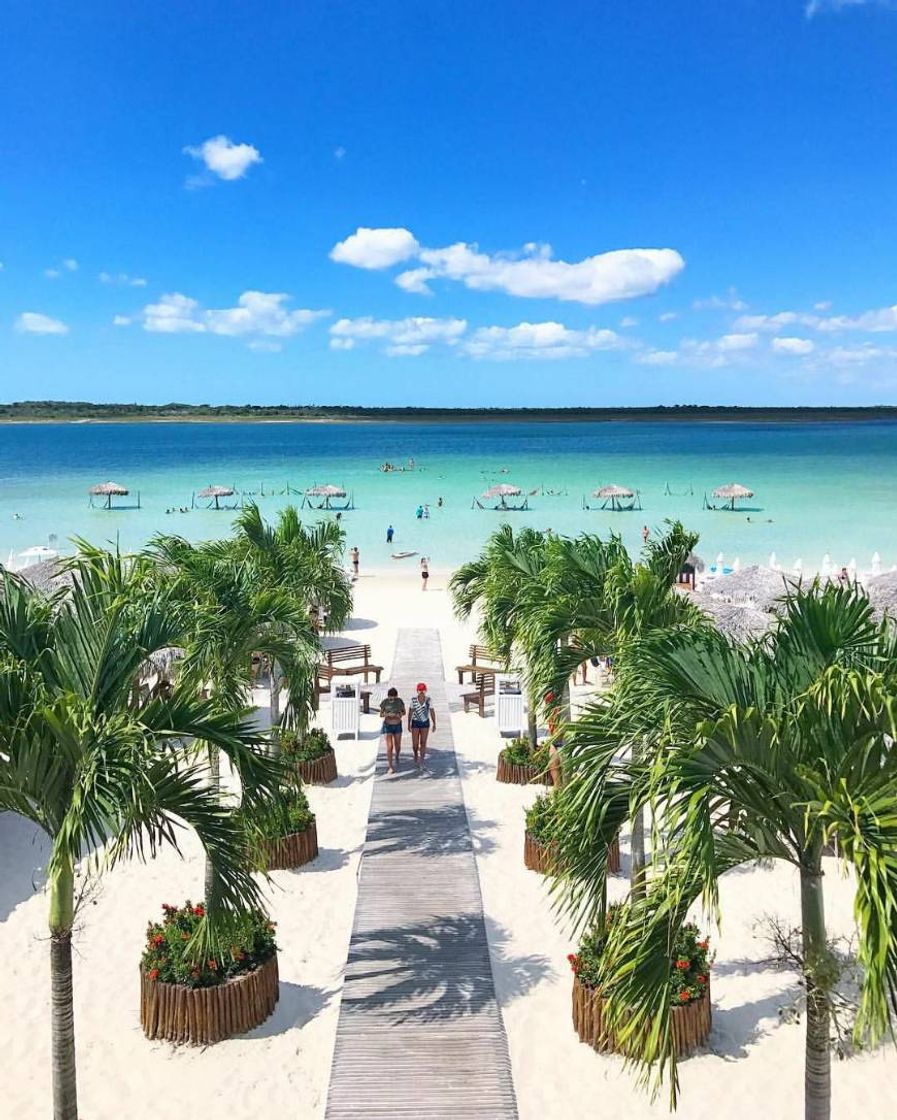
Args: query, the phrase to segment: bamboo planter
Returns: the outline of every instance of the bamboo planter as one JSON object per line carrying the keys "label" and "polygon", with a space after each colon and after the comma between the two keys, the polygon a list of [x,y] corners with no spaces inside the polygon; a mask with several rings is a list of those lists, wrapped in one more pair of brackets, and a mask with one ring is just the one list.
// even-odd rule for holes
{"label": "bamboo planter", "polygon": [[152,980],[141,970],[140,1023],[147,1038],[199,1045],[209,1045],[254,1029],[272,1014],[279,997],[278,959],[276,954],[252,972],[245,973],[214,987],[195,988]]}
{"label": "bamboo planter", "polygon": [[[581,983],[578,978],[574,977],[572,997],[572,1014],[574,1027],[580,1039],[600,1052],[625,1053],[625,1049],[605,1026],[603,1010],[605,1001],[597,991]],[[671,1008],[671,1028],[676,1047],[677,1057],[682,1058],[706,1043],[711,1027],[711,1006],[709,985],[703,997],[688,1004]]]}
{"label": "bamboo planter", "polygon": [[312,822],[310,826],[302,831],[289,834],[281,838],[265,842],[262,847],[265,869],[269,871],[294,869],[315,859],[319,852],[316,828],[316,822]]}
{"label": "bamboo planter", "polygon": [[[525,833],[524,848],[524,863],[527,869],[544,874],[551,874],[556,868],[556,850],[557,846],[555,841],[545,843],[533,837],[527,829]],[[608,850],[608,858],[607,869],[609,874],[617,874],[620,870],[620,856],[619,839],[615,838]]]}
{"label": "bamboo planter", "polygon": [[308,761],[295,763],[295,769],[303,783],[314,785],[324,785],[336,780],[338,775],[335,752],[331,746],[321,757]]}
{"label": "bamboo planter", "polygon": [[513,764],[506,762],[504,755],[500,753],[498,759],[496,775],[497,781],[508,784],[517,784],[524,785],[536,783],[540,783],[548,786],[552,785],[552,779],[549,771],[542,771],[537,766]]}

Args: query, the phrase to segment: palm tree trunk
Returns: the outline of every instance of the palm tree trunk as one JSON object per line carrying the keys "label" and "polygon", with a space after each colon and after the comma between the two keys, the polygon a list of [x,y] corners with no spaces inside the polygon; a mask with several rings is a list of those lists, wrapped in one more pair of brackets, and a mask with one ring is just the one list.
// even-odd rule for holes
{"label": "palm tree trunk", "polygon": [[281,689],[280,678],[277,671],[277,663],[272,661],[270,676],[270,723],[272,728],[276,727],[279,723],[280,719],[280,691]]}
{"label": "palm tree trunk", "polygon": [[71,858],[63,857],[50,882],[50,908],[51,954],[50,958],[51,992],[52,1068],[53,1120],[78,1120],[71,945],[74,912],[74,874]]}
{"label": "palm tree trunk", "polygon": [[831,1120],[831,1056],[829,1040],[830,1022],[830,1005],[829,994],[824,984],[819,983],[820,966],[827,955],[827,947],[822,873],[817,858],[815,871],[801,868],[801,905],[803,950],[807,1005],[805,1052],[805,1120]]}
{"label": "palm tree trunk", "polygon": [[[218,748],[210,745],[208,750],[210,781],[210,786],[217,794],[220,790],[220,753]],[[206,857],[205,864],[204,887],[204,897],[207,906],[212,896],[214,881],[214,875],[211,861]]]}
{"label": "palm tree trunk", "polygon": [[535,694],[531,691],[527,699],[528,732],[527,732],[531,751],[536,751],[538,744],[538,733],[537,704]]}

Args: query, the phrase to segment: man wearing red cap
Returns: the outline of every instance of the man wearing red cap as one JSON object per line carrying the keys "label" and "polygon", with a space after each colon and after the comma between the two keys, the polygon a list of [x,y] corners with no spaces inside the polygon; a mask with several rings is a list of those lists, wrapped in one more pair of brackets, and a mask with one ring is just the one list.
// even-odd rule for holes
{"label": "man wearing red cap", "polygon": [[411,699],[408,710],[408,727],[411,733],[414,759],[418,765],[422,764],[425,758],[428,738],[431,728],[436,733],[436,714],[427,692],[426,682],[419,682],[416,687],[416,696]]}

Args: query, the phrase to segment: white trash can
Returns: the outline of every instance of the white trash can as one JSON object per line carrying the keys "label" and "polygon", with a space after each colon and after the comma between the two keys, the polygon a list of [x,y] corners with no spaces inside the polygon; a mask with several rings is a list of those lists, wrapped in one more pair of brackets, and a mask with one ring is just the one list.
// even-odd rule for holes
{"label": "white trash can", "polygon": [[351,734],[353,738],[358,739],[360,718],[360,682],[358,677],[334,677],[331,682],[331,729],[334,739],[338,739],[341,735]]}
{"label": "white trash can", "polygon": [[495,678],[495,709],[499,733],[522,735],[526,729],[524,691],[520,674],[508,673],[496,673]]}

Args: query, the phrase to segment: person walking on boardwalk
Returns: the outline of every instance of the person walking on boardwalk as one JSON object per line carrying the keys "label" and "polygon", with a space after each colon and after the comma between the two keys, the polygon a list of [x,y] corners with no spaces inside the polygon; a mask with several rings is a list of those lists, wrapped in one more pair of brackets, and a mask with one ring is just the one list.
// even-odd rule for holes
{"label": "person walking on boardwalk", "polygon": [[418,765],[422,764],[425,758],[428,739],[430,731],[436,732],[436,712],[427,693],[426,683],[420,681],[416,687],[416,695],[411,699],[408,712],[408,725],[412,738],[412,748],[415,761]]}
{"label": "person walking on boardwalk", "polygon": [[406,710],[404,702],[398,697],[398,690],[394,687],[390,687],[387,693],[387,697],[382,701],[380,708],[380,716],[382,720],[382,733],[385,737],[386,743],[388,769],[389,773],[395,773],[399,761],[402,733],[403,729],[402,725]]}

